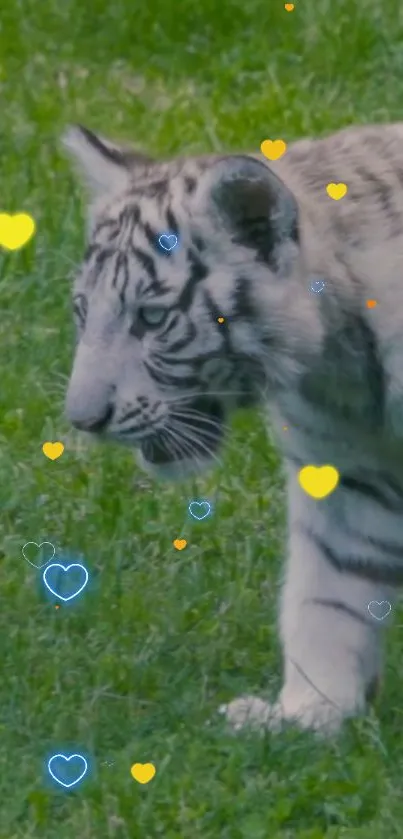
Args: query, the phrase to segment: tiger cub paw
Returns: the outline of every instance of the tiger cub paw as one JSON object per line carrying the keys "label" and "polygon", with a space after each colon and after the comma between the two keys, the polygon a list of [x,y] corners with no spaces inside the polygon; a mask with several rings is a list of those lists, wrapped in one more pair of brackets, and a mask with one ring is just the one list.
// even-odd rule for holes
{"label": "tiger cub paw", "polygon": [[326,701],[317,698],[313,701],[298,708],[288,709],[280,699],[274,704],[268,703],[258,697],[250,696],[243,696],[232,701],[227,705],[222,705],[219,710],[236,731],[247,727],[260,730],[278,731],[288,724],[292,724],[304,730],[311,730],[327,736],[338,732],[346,716],[352,716],[352,713],[344,712],[338,707]]}
{"label": "tiger cub paw", "polygon": [[274,706],[257,697],[251,696],[244,696],[236,699],[225,705],[220,705],[219,712],[224,715],[232,727],[236,730],[246,727],[261,729],[270,728],[273,714]]}

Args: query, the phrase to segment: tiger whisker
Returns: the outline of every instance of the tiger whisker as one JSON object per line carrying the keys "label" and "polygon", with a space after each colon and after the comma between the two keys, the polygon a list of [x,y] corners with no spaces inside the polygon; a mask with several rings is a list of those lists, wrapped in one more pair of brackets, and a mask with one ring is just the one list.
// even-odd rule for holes
{"label": "tiger whisker", "polygon": [[229,426],[220,421],[201,412],[195,409],[183,410],[175,410],[171,412],[172,418],[177,418],[181,420],[198,420],[202,424],[206,426],[210,426],[220,432],[222,429],[229,430]]}
{"label": "tiger whisker", "polygon": [[197,454],[186,437],[182,435],[178,435],[175,429],[171,428],[165,430],[166,435],[171,439],[172,446],[175,447],[176,455],[179,455],[179,461],[181,455],[185,454],[199,462]]}
{"label": "tiger whisker", "polygon": [[190,419],[199,419],[209,424],[213,424],[218,428],[222,427],[221,415],[217,416],[206,411],[200,409],[196,407],[192,407],[192,403],[182,403],[169,402],[169,411],[171,416],[176,417],[187,417]]}
{"label": "tiger whisker", "polygon": [[180,429],[178,433],[177,427],[171,426],[170,431],[174,431],[175,429],[177,435],[179,434],[179,439],[184,441],[188,441],[191,445],[193,444],[192,452],[197,455],[197,448],[201,448],[207,453],[208,457],[215,459],[219,463],[221,462],[214,451],[202,440],[194,436],[193,429],[186,425],[181,423]]}
{"label": "tiger whisker", "polygon": [[177,460],[181,453],[180,448],[177,443],[174,436],[169,433],[169,429],[165,429],[161,434],[161,438],[168,451],[173,457],[174,460]]}
{"label": "tiger whisker", "polygon": [[171,429],[165,429],[164,434],[164,444],[169,452],[172,454],[174,459],[179,466],[184,454],[201,467],[202,463],[198,455],[187,440],[182,436],[178,438],[175,431]]}
{"label": "tiger whisker", "polygon": [[210,397],[217,396],[215,397],[232,396],[243,396],[244,394],[242,390],[196,390],[192,391],[189,391],[177,396],[167,393],[166,396],[166,400],[170,403],[179,403],[189,401],[189,399],[196,397]]}

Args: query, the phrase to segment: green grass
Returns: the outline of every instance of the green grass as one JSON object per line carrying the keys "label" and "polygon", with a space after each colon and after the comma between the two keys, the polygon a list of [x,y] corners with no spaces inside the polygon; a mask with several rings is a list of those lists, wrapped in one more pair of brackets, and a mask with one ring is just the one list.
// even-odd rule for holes
{"label": "green grass", "polygon": [[[82,200],[57,141],[66,123],[80,121],[158,154],[259,148],[262,139],[329,132],[347,124],[400,119],[403,114],[403,7],[378,0],[295,1],[295,11],[287,14],[280,0],[150,1],[15,0],[2,8],[0,31],[0,90],[1,212],[29,211],[38,223],[35,239],[21,252],[0,255],[1,416],[0,423],[0,586],[0,839],[294,839],[401,837],[403,752],[401,732],[403,687],[399,684],[403,645],[398,616],[390,638],[383,698],[376,715],[348,727],[336,744],[319,744],[308,735],[292,732],[277,737],[231,736],[215,713],[219,704],[245,691],[276,693],[281,667],[276,629],[276,600],[283,548],[284,506],[278,456],[267,444],[259,417],[239,417],[220,469],[205,478],[173,488],[151,483],[133,467],[132,456],[120,448],[87,446],[70,429],[63,416],[63,397],[73,350],[69,281],[83,250]],[[49,540],[73,554],[84,556],[93,581],[78,603],[55,610],[42,594],[39,574],[21,558],[22,544]],[[75,792],[59,792],[49,785],[44,768],[46,756],[63,748],[82,750],[91,757],[91,774]],[[192,496],[214,500],[214,517],[199,524],[189,522],[186,510]],[[131,763],[153,761],[158,773],[148,786],[137,785],[130,776]],[[41,452],[43,441],[61,439],[67,447],[61,459],[50,463]],[[174,551],[172,540],[183,534],[190,543],[184,552]]]}

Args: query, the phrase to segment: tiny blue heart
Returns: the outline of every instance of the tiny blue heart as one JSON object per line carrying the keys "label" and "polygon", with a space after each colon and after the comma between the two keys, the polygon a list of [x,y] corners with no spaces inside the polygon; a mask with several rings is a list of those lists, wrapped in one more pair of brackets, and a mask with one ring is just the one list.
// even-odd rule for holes
{"label": "tiny blue heart", "polygon": [[[57,783],[66,788],[70,788],[78,783],[82,780],[87,772],[88,764],[85,758],[79,754],[70,755],[69,757],[63,754],[55,754],[48,760],[48,770],[51,776]],[[65,766],[74,760],[74,765]],[[65,780],[73,778],[67,782]]]}
{"label": "tiny blue heart", "polygon": [[178,243],[177,235],[171,234],[163,234],[159,237],[158,241],[161,247],[166,251],[170,251],[174,249]]}
{"label": "tiny blue heart", "polygon": [[198,520],[202,520],[207,517],[211,512],[211,504],[207,501],[199,501],[201,502],[192,501],[188,507],[189,512],[192,516],[194,518]]}
{"label": "tiny blue heart", "polygon": [[325,287],[325,282],[321,280],[312,281],[312,282],[310,287],[312,292],[319,293],[323,291]]}

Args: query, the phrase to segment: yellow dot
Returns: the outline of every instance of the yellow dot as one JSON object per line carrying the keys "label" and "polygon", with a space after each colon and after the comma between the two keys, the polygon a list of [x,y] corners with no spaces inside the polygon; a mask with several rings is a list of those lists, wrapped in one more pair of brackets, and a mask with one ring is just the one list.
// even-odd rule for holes
{"label": "yellow dot", "polygon": [[217,319],[219,323],[223,323],[224,322],[224,318],[222,317],[220,317]]}

